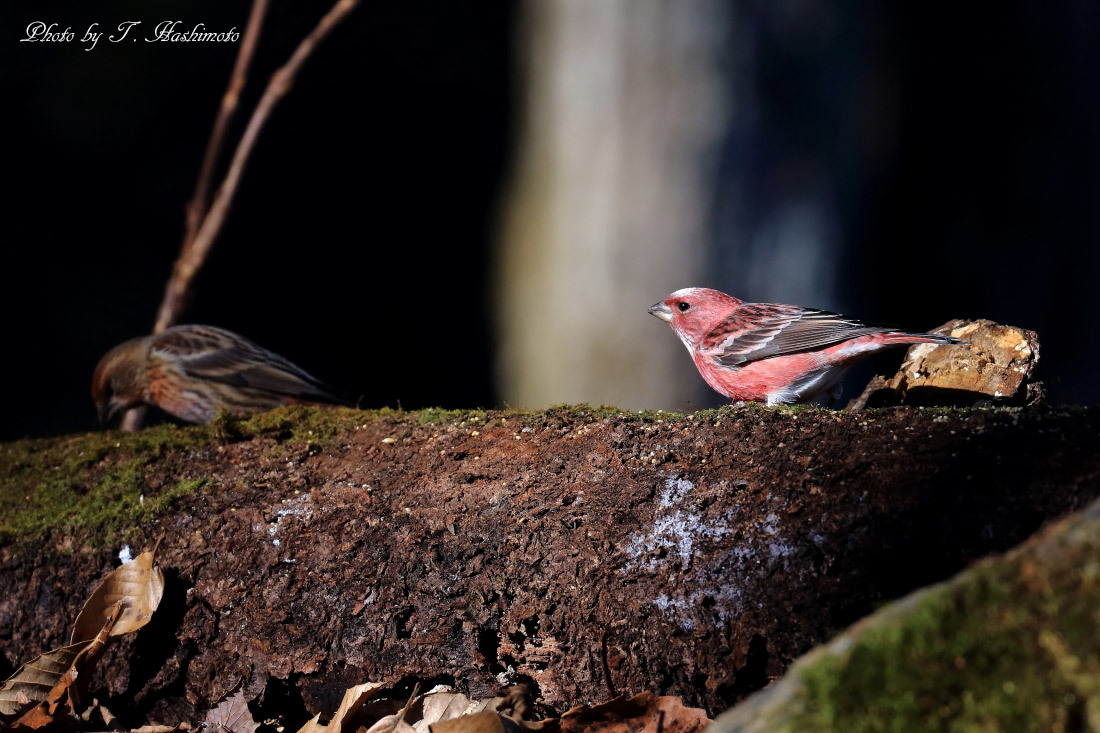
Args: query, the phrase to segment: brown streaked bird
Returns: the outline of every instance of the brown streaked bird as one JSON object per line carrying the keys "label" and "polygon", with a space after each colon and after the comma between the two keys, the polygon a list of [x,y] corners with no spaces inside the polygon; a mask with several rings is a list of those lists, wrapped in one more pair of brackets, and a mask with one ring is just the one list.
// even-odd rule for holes
{"label": "brown streaked bird", "polygon": [[233,413],[262,412],[285,404],[331,404],[354,405],[354,400],[318,380],[291,362],[230,331],[204,325],[181,325],[168,328],[158,334],[132,339],[112,349],[100,361],[93,375],[92,392],[101,424],[109,424],[127,410],[143,405],[153,405],[183,420],[196,423],[210,422],[219,409]]}

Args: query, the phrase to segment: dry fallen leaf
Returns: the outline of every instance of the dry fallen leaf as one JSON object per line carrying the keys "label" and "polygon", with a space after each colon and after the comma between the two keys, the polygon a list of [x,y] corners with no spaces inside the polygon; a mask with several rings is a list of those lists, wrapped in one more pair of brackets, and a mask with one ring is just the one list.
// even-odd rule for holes
{"label": "dry fallen leaf", "polygon": [[679,697],[669,696],[658,697],[649,692],[644,692],[629,699],[619,697],[594,707],[578,707],[566,712],[560,719],[561,733],[701,733],[709,722],[704,710],[685,707]]}
{"label": "dry fallen leaf", "polygon": [[430,725],[431,733],[506,733],[501,716],[493,711],[485,710],[477,713],[449,719]]}
{"label": "dry fallen leaf", "polygon": [[390,718],[389,723],[391,727],[407,701],[403,700],[381,699],[372,699],[362,706],[352,722],[356,725],[357,731],[363,728],[370,730],[383,724],[383,719]]}
{"label": "dry fallen leaf", "polygon": [[143,552],[136,558],[113,570],[95,590],[82,609],[74,625],[72,642],[91,640],[99,632],[112,609],[119,601],[123,602],[124,609],[110,634],[117,636],[137,630],[147,623],[158,606],[164,592],[164,578],[160,568],[154,565],[154,552]]}
{"label": "dry fallen leaf", "polygon": [[510,733],[520,731],[557,731],[557,720],[529,721],[521,719],[528,706],[528,689],[522,685],[513,687],[508,696],[475,701],[447,686],[440,686],[421,696],[415,687],[411,696],[404,700],[393,698],[393,692],[376,683],[367,683],[348,690],[340,707],[329,726],[320,725],[318,716],[307,723],[298,733],[338,733],[336,725],[342,726],[342,733],[426,733],[444,731],[451,733]]}
{"label": "dry fallen leaf", "polygon": [[415,733],[415,729],[401,717],[400,712],[388,715],[379,719],[366,730],[366,733]]}
{"label": "dry fallen leaf", "polygon": [[78,654],[90,642],[82,642],[45,653],[22,666],[0,686],[0,714],[8,715],[16,713],[23,709],[28,703],[45,701],[51,690],[72,665]]}
{"label": "dry fallen leaf", "polygon": [[523,685],[516,685],[509,689],[508,695],[475,701],[449,688],[443,687],[437,688],[422,697],[406,719],[414,721],[413,733],[436,733],[443,731],[454,733],[495,733],[499,731],[556,730],[556,721],[524,721],[523,716],[528,707],[529,689]]}
{"label": "dry fallen leaf", "polygon": [[468,697],[458,692],[437,692],[424,695],[420,702],[421,718],[412,726],[416,733],[428,733],[430,726],[436,723],[460,717],[468,713],[475,704],[470,701]]}
{"label": "dry fallen leaf", "polygon": [[248,701],[244,691],[240,690],[234,695],[224,700],[208,712],[204,722],[206,726],[206,730],[212,733],[219,730],[228,730],[234,733],[255,733],[259,725],[252,716],[248,706]]}
{"label": "dry fallen leaf", "polygon": [[[350,724],[352,720],[368,700],[382,687],[382,683],[376,683],[368,682],[349,688],[345,693],[340,705],[329,724],[329,728],[336,733],[345,729],[345,724]],[[355,733],[355,728],[351,728],[350,733]]]}
{"label": "dry fallen leaf", "polygon": [[121,600],[111,609],[105,622],[94,639],[81,645],[70,665],[60,676],[43,701],[25,711],[11,726],[17,730],[42,728],[69,718],[78,710],[84,707],[84,700],[95,665],[107,647],[114,627],[123,612]]}
{"label": "dry fallen leaf", "polygon": [[[412,733],[412,728],[406,719],[409,715],[409,712],[412,707],[420,698],[418,694],[420,685],[418,681],[414,686],[411,694],[408,698],[405,704],[395,716],[389,716],[375,723],[369,730],[373,733]],[[392,723],[389,723],[389,717],[393,717]]]}
{"label": "dry fallen leaf", "polygon": [[[345,723],[350,723],[359,711],[382,686],[382,684],[368,682],[347,689],[339,707],[330,722],[326,725],[319,722],[320,714],[309,720],[297,733],[324,733],[330,730],[334,733],[339,733],[344,729]],[[351,728],[349,733],[354,733],[355,728]]]}

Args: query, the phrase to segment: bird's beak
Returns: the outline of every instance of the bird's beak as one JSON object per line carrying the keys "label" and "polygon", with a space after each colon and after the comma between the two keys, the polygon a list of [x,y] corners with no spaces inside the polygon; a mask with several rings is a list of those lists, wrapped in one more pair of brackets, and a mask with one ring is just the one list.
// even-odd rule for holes
{"label": "bird's beak", "polygon": [[662,302],[659,302],[650,307],[648,311],[650,314],[666,322],[671,322],[673,317],[672,310]]}

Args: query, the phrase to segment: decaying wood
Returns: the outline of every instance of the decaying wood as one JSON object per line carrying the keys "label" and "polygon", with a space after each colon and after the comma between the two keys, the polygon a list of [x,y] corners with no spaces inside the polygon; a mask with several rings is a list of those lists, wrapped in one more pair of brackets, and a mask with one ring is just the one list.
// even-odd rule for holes
{"label": "decaying wood", "polygon": [[[1016,545],[1045,521],[1100,496],[1100,411],[1093,409],[920,410],[901,408],[853,413],[747,407],[694,418],[555,411],[538,415],[486,414],[422,425],[415,415],[355,420],[352,411],[314,412],[300,408],[258,436],[221,429],[196,446],[155,451],[145,464],[146,501],[183,481],[206,478],[203,491],[179,498],[168,513],[131,531],[129,544],[150,546],[164,532],[157,558],[167,581],[160,608],[149,625],[111,648],[91,692],[111,708],[144,720],[195,720],[244,679],[266,679],[270,698],[312,713],[335,711],[346,688],[360,682],[453,683],[472,698],[491,697],[505,684],[526,683],[554,710],[607,699],[609,692],[676,695],[714,715],[783,672],[792,659],[892,597],[947,576],[987,553]],[[9,664],[60,645],[88,590],[117,559],[102,537],[52,536],[2,547],[0,633]],[[301,420],[336,415],[347,424],[322,440],[301,429]],[[93,473],[124,457],[109,455],[85,469]],[[74,492],[91,478],[73,478]]]}

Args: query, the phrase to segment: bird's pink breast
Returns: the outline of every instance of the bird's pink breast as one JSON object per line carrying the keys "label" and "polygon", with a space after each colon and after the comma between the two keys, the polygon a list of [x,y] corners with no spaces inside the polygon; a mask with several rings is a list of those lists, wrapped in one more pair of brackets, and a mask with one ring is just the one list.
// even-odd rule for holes
{"label": "bird's pink breast", "polygon": [[802,354],[779,357],[753,362],[739,368],[725,367],[706,357],[697,354],[695,358],[696,366],[706,382],[715,390],[735,401],[766,401],[769,395],[786,387],[822,367],[822,360],[817,354]]}
{"label": "bird's pink breast", "polygon": [[891,344],[883,342],[882,336],[877,334],[854,339],[817,351],[773,357],[751,362],[739,368],[726,367],[716,362],[713,358],[699,352],[693,354],[694,361],[701,375],[712,388],[734,401],[767,401],[770,396],[787,390],[801,379],[823,371],[843,370],[862,357],[872,352]]}

